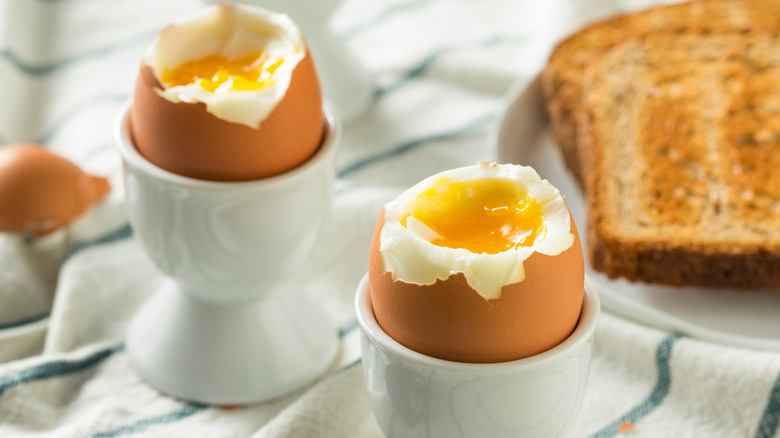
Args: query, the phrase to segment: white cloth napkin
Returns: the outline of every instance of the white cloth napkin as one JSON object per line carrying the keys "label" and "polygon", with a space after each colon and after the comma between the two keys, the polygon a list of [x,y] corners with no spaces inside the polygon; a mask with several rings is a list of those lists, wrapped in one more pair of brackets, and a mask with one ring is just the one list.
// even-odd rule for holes
{"label": "white cloth napkin", "polygon": [[[122,342],[127,323],[140,304],[157,290],[163,278],[135,240],[124,211],[120,159],[112,143],[112,123],[121,103],[131,96],[140,59],[155,32],[174,19],[203,5],[195,0],[58,0],[0,0],[0,142],[39,141],[94,173],[109,176],[114,188],[108,200],[50,242],[24,242],[11,235],[0,235],[0,437],[382,437],[371,413],[363,385],[352,302],[357,283],[366,270],[371,233],[382,205],[413,184],[438,171],[496,158],[488,140],[502,107],[504,94],[515,81],[528,79],[542,67],[554,41],[584,21],[607,12],[641,7],[646,1],[418,0],[345,1],[333,19],[332,25],[375,80],[377,88],[371,108],[346,127],[337,162],[338,180],[333,208],[315,252],[299,277],[302,286],[343,329],[343,351],[339,366],[315,384],[273,402],[225,409],[184,402],[161,394],[141,380],[130,365]],[[780,418],[780,354],[721,346],[639,325],[606,313],[601,316],[585,400],[571,437],[777,437]],[[41,280],[47,255],[62,258],[55,287]]]}

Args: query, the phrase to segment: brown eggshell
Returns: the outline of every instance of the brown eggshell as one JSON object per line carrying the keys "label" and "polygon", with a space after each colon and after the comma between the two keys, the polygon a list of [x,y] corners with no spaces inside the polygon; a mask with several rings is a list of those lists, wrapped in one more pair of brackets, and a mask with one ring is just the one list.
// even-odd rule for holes
{"label": "brown eggshell", "polygon": [[39,145],[26,143],[0,147],[0,231],[6,232],[25,233],[35,236],[42,236],[67,225],[83,214],[110,191],[108,180],[102,177],[87,174],[74,163],[45,149]]}
{"label": "brown eggshell", "polygon": [[162,87],[149,66],[142,62],[130,114],[131,133],[136,146],[142,155],[157,166],[174,173],[193,178],[218,181],[239,181],[259,179],[283,173],[305,162],[319,147],[325,129],[320,85],[312,58],[308,52],[295,68],[287,92],[275,108],[257,129],[223,120],[207,112],[205,103],[173,103],[154,92]]}
{"label": "brown eggshell", "polygon": [[399,343],[422,354],[451,361],[473,363],[495,363],[525,358],[548,350],[566,339],[575,328],[581,311],[584,289],[584,266],[580,241],[574,222],[570,222],[575,239],[572,246],[557,256],[534,253],[524,261],[525,277],[523,281],[503,287],[500,298],[487,301],[468,285],[464,275],[460,273],[430,285],[421,285],[392,280],[392,273],[384,271],[379,245],[379,234],[386,214],[382,211],[371,244],[369,271],[370,297],[376,319],[384,331]]}

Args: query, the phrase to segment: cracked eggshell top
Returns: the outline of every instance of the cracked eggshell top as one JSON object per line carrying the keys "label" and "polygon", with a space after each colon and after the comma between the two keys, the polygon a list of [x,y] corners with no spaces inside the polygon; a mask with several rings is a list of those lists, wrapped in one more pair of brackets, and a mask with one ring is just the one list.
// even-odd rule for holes
{"label": "cracked eggshell top", "polygon": [[[488,299],[471,287],[464,272],[454,272],[429,284],[424,284],[396,279],[393,272],[386,270],[381,250],[382,242],[382,230],[388,220],[387,209],[383,209],[377,222],[371,245],[369,265],[370,298],[376,319],[384,331],[399,343],[417,352],[440,359],[471,363],[490,363],[510,361],[527,357],[546,351],[566,339],[572,332],[577,323],[581,309],[584,289],[584,269],[581,245],[577,229],[559,193],[555,189],[555,195],[562,203],[557,207],[559,214],[564,211],[566,220],[546,221],[548,227],[552,226],[566,228],[564,233],[574,235],[564,250],[549,251],[550,255],[533,250],[521,263],[525,275],[521,281],[503,285],[498,297]],[[488,255],[474,253],[475,258]],[[409,262],[419,265],[417,258]]]}
{"label": "cracked eggshell top", "polygon": [[[130,130],[134,142],[140,153],[155,165],[174,173],[193,178],[217,181],[246,181],[277,175],[297,167],[314,154],[323,139],[324,123],[321,88],[313,60],[298,27],[285,15],[250,6],[229,4],[218,4],[175,22],[159,33],[141,64],[130,115]],[[167,88],[161,80],[163,72],[184,62],[197,60],[209,55],[237,57],[254,51],[261,51],[285,56],[285,62],[275,71],[273,84],[255,92],[233,91],[222,94],[210,93],[195,86]]]}

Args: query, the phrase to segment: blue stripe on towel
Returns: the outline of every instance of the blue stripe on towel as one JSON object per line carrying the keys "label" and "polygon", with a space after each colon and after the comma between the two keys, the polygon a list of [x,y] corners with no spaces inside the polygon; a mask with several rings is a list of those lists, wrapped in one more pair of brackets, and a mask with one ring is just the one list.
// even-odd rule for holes
{"label": "blue stripe on towel", "polygon": [[18,327],[37,322],[42,320],[48,317],[50,313],[45,313],[45,314],[29,317],[19,321],[8,323],[0,324],[0,330]]}
{"label": "blue stripe on towel", "polygon": [[778,430],[778,425],[780,422],[780,374],[775,382],[770,395],[758,429],[755,435],[756,438],[770,438],[775,436]]}
{"label": "blue stripe on towel", "polygon": [[339,338],[343,338],[353,331],[358,327],[358,324],[357,319],[352,319],[352,320],[344,324],[340,327],[339,328],[338,332]]}
{"label": "blue stripe on towel", "polygon": [[129,223],[125,223],[124,225],[109,233],[100,237],[94,239],[76,243],[67,250],[63,258],[63,263],[65,262],[80,252],[91,247],[103,245],[127,239],[133,235],[133,231]]}
{"label": "blue stripe on towel", "polygon": [[362,364],[362,357],[359,357],[353,361],[352,362],[341,367],[333,371],[330,376],[337,376],[353,368],[358,365]]}
{"label": "blue stripe on towel", "polygon": [[[416,67],[412,69],[397,81],[387,86],[378,88],[376,92],[377,97],[381,97],[398,89],[409,83],[412,80],[425,74],[434,64],[440,57],[455,52],[477,48],[487,48],[496,46],[503,43],[515,42],[515,39],[508,39],[499,35],[495,35],[487,39],[471,44],[461,44],[452,46],[448,46],[437,50],[422,60]],[[526,38],[520,37],[520,42]]]}
{"label": "blue stripe on towel", "polygon": [[186,418],[208,407],[207,405],[192,403],[187,403],[180,408],[167,414],[154,417],[145,418],[129,425],[123,426],[113,429],[97,432],[86,436],[85,438],[109,438],[133,434],[141,432],[154,425],[167,424],[177,422]]}
{"label": "blue stripe on towel", "polygon": [[361,24],[355,26],[341,33],[341,37],[345,39],[353,38],[364,31],[374,28],[386,21],[397,14],[411,10],[418,9],[429,5],[435,2],[437,0],[414,0],[389,7],[370,20]]}
{"label": "blue stripe on towel", "polygon": [[[397,81],[384,87],[376,89],[376,96],[381,97],[402,88],[413,80],[425,74],[440,57],[453,52],[475,48],[485,48],[504,43],[510,43],[515,41],[498,35],[473,44],[465,44],[441,48],[425,58],[415,67]],[[21,70],[29,74],[42,74],[59,69],[82,60],[98,57],[110,54],[114,51],[136,43],[139,37],[151,39],[154,34],[145,34],[136,36],[119,43],[73,56],[44,67],[35,67],[27,66],[9,51],[5,50],[0,51],[0,56],[9,60]],[[53,124],[51,128],[34,141],[45,144],[77,114],[97,104],[108,102],[123,102],[131,96],[124,94],[109,94],[95,97],[79,104],[66,112],[64,116]],[[0,136],[0,145],[5,143]]]}
{"label": "blue stripe on towel", "polygon": [[658,407],[669,393],[671,382],[671,375],[670,362],[672,349],[675,343],[683,337],[681,334],[670,334],[661,341],[657,348],[655,357],[657,372],[657,380],[655,386],[647,399],[613,422],[598,432],[592,435],[593,438],[608,438],[616,436],[621,425],[627,422],[633,424],[645,417]]}
{"label": "blue stripe on towel", "polygon": [[[72,108],[68,109],[60,119],[54,122],[51,128],[36,139],[31,141],[43,144],[48,144],[51,139],[56,135],[58,131],[66,126],[68,122],[82,112],[92,108],[93,106],[105,103],[121,103],[132,97],[128,94],[122,94],[118,93],[114,94],[99,95],[85,101],[79,103]],[[6,143],[3,137],[0,135],[0,146]]]}
{"label": "blue stripe on towel", "polygon": [[0,58],[6,59],[16,68],[26,74],[32,76],[40,76],[61,70],[77,63],[90,60],[104,57],[126,48],[143,44],[149,44],[156,33],[156,31],[136,35],[121,41],[105,46],[96,48],[55,61],[40,65],[35,65],[22,61],[19,57],[9,50],[0,50]]}
{"label": "blue stripe on towel", "polygon": [[[86,436],[85,438],[110,438],[138,433],[153,425],[174,423],[184,419],[209,406],[208,405],[192,403],[189,403],[184,405],[179,409],[170,413],[155,417],[146,418],[126,426],[122,426],[114,429],[97,432]],[[339,337],[342,338],[353,331],[358,326],[356,318],[342,325],[339,329]],[[361,359],[359,358],[354,361],[334,371],[331,375],[337,375],[361,363]]]}
{"label": "blue stripe on towel", "polygon": [[49,142],[59,130],[63,128],[68,122],[80,113],[97,105],[105,103],[114,103],[118,104],[127,101],[131,96],[127,94],[118,93],[112,94],[99,95],[79,103],[73,107],[68,109],[60,119],[54,122],[51,128],[34,141],[45,144]]}
{"label": "blue stripe on towel", "polygon": [[[132,228],[127,223],[119,228],[103,236],[90,240],[76,243],[69,248],[64,254],[62,264],[78,253],[86,249],[93,247],[112,243],[129,238],[133,233]],[[48,317],[49,313],[39,315],[17,322],[5,324],[0,324],[0,330],[18,327],[40,321]],[[2,392],[0,387],[0,393]]]}
{"label": "blue stripe on towel", "polygon": [[355,185],[351,185],[349,186],[345,186],[335,190],[334,195],[334,197],[338,197],[350,192],[354,190],[359,188],[360,187]]}
{"label": "blue stripe on towel", "polygon": [[497,117],[492,113],[477,118],[461,128],[451,131],[432,135],[409,141],[389,150],[363,158],[345,167],[336,174],[340,178],[344,178],[366,167],[377,163],[403,154],[418,148],[429,143],[455,138],[480,128],[491,122]]}
{"label": "blue stripe on towel", "polygon": [[0,396],[7,390],[24,383],[56,377],[62,376],[82,371],[92,367],[115,354],[124,350],[124,344],[120,343],[96,352],[85,358],[78,360],[58,360],[46,362],[25,370],[0,378]]}

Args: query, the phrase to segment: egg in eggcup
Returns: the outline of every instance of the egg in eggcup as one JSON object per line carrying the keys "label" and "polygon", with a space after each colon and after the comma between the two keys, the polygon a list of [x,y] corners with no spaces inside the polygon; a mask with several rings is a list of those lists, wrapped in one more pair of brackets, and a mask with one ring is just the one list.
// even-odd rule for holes
{"label": "egg in eggcup", "polygon": [[380,215],[373,238],[368,273],[358,288],[355,306],[361,330],[364,377],[374,414],[388,437],[428,437],[432,429],[435,436],[547,437],[563,435],[571,426],[582,401],[599,304],[595,290],[585,281],[582,250],[574,223],[561,194],[530,167],[481,163],[428,177],[387,204]]}
{"label": "egg in eggcup", "polygon": [[218,181],[242,181],[259,179],[280,174],[295,168],[312,156],[320,145],[326,128],[320,84],[314,62],[300,29],[288,16],[259,8],[233,4],[219,4],[175,22],[161,31],[150,46],[141,64],[130,119],[134,143],[143,156],[161,168],[187,177]]}
{"label": "egg in eggcup", "polygon": [[329,369],[339,348],[335,324],[304,293],[294,281],[313,249],[332,200],[335,152],[340,139],[340,127],[331,109],[323,103],[314,65],[298,27],[285,15],[246,5],[218,4],[184,18],[161,31],[144,59],[133,102],[126,103],[115,124],[115,136],[124,165],[125,188],[130,223],[144,250],[168,278],[158,292],[136,314],[129,327],[126,344],[132,364],[147,381],[164,392],[192,401],[214,404],[236,404],[257,402],[279,397],[312,382]]}

